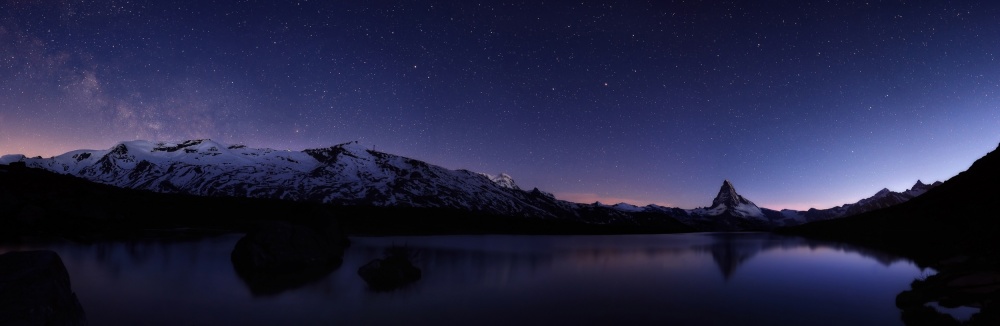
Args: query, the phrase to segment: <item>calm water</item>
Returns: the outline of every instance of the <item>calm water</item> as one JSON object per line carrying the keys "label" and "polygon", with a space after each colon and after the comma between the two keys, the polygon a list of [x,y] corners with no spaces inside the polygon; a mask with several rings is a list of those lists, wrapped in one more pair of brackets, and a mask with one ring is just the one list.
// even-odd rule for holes
{"label": "calm water", "polygon": [[[86,245],[70,244],[47,247],[60,253],[71,275],[71,281],[92,325],[185,325],[448,324],[506,325],[517,324],[607,324],[611,323],[697,325],[901,325],[899,310],[894,307],[894,297],[916,278],[933,273],[901,259],[851,247],[759,233],[581,236],[444,236],[355,238],[341,267],[313,283],[267,296],[255,296],[236,274],[228,257],[239,234],[184,242],[123,242]],[[414,263],[423,270],[423,279],[395,292],[372,292],[355,272],[364,263],[381,256],[385,247],[392,245],[406,245],[418,252]]]}

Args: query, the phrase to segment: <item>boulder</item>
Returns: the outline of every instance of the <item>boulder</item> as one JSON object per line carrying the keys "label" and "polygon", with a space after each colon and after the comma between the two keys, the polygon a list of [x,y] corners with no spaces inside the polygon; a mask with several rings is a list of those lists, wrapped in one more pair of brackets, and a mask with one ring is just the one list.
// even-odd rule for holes
{"label": "boulder", "polygon": [[[991,266],[984,266],[966,263],[947,266],[936,274],[923,279],[918,279],[911,283],[911,289],[898,294],[896,298],[896,306],[901,309],[905,325],[1000,325],[1000,314],[995,303],[1000,301],[1000,271]],[[963,306],[981,309],[969,321],[959,322],[949,315],[942,313],[926,304],[934,302],[943,307],[953,308]]]}
{"label": "boulder", "polygon": [[86,321],[83,309],[71,287],[69,275],[58,253],[46,250],[28,251],[11,252],[0,255],[0,325],[85,325]]}
{"label": "boulder", "polygon": [[301,286],[324,277],[341,265],[348,241],[342,234],[283,222],[266,223],[238,240],[231,254],[231,260],[238,275],[247,283],[252,293],[259,295],[270,295]]}
{"label": "boulder", "polygon": [[364,265],[359,268],[358,273],[371,289],[378,291],[390,291],[414,282],[420,279],[422,275],[421,270],[413,265],[410,258],[410,252],[404,248],[400,247],[392,247],[387,250],[386,258],[380,259],[375,259]]}

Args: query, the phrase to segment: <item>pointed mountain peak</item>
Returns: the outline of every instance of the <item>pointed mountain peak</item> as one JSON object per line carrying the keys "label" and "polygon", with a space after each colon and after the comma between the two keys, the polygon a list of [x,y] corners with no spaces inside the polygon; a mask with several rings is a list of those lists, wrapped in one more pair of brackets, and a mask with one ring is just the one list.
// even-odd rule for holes
{"label": "pointed mountain peak", "polygon": [[725,205],[731,207],[735,207],[741,203],[745,203],[750,202],[746,200],[736,192],[735,188],[729,180],[725,180],[720,189],[716,197],[713,201],[712,207],[716,207],[720,205]]}
{"label": "pointed mountain peak", "polygon": [[763,218],[763,213],[758,206],[740,195],[736,192],[735,188],[729,180],[725,180],[712,204],[713,205],[704,212],[708,215],[719,215],[727,212],[732,215],[746,217],[758,217]]}
{"label": "pointed mountain peak", "polygon": [[932,183],[933,184],[927,184],[923,183],[920,179],[908,190],[911,191],[925,191],[930,189],[940,184],[940,181]]}
{"label": "pointed mountain peak", "polygon": [[123,155],[128,154],[129,150],[128,151],[128,147],[125,142],[121,143],[120,143],[115,146],[110,150],[110,154],[121,155]]}
{"label": "pointed mountain peak", "polygon": [[931,184],[925,184],[919,179],[911,188],[903,192],[903,194],[911,197],[915,197],[921,195],[927,191],[941,184],[940,180]]}

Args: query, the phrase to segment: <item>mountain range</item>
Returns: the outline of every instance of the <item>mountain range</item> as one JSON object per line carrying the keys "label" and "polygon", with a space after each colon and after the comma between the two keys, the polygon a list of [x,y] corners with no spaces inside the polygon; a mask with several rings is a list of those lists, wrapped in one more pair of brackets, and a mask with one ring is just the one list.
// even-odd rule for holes
{"label": "mountain range", "polygon": [[784,210],[778,211],[760,207],[736,192],[735,187],[726,179],[710,207],[684,209],[654,205],[638,206],[621,203],[615,205],[574,203],[556,199],[553,195],[537,189],[522,190],[508,174],[491,175],[464,170],[451,170],[414,159],[371,150],[355,142],[301,151],[285,151],[224,144],[205,139],[174,142],[128,141],[119,143],[107,150],[77,150],[49,158],[8,155],[0,157],[0,164],[19,164],[122,188],[213,197],[242,197],[325,203],[344,206],[409,207],[442,208],[494,215],[556,220],[573,220],[595,225],[671,225],[678,221],[700,230],[761,230],[853,215],[899,204],[920,195],[941,183],[925,184],[919,181],[908,191],[893,192],[886,189],[856,203],[825,209],[811,209],[807,211]]}
{"label": "mountain range", "polygon": [[[1000,301],[1000,233],[1000,216],[997,212],[997,185],[1000,181],[1000,146],[975,162],[966,170],[919,196],[898,205],[843,218],[816,222],[777,230],[781,232],[839,242],[849,242],[906,257],[936,273],[913,280],[909,289],[896,296],[895,304],[901,311],[902,321],[908,325],[1000,325],[1000,310],[995,303]],[[975,313],[962,322],[934,306],[946,308],[959,308],[974,309]]]}
{"label": "mountain range", "polygon": [[[969,252],[971,247],[995,255],[1000,232],[1000,221],[996,206],[997,200],[996,186],[1000,181],[1000,147],[971,164],[968,170],[962,172],[912,200],[880,210],[867,212],[839,219],[811,223],[787,229],[793,233],[842,240],[850,240],[875,247],[889,248],[911,257],[927,257],[940,253],[949,253],[959,247]],[[930,260],[942,258],[931,256]]]}

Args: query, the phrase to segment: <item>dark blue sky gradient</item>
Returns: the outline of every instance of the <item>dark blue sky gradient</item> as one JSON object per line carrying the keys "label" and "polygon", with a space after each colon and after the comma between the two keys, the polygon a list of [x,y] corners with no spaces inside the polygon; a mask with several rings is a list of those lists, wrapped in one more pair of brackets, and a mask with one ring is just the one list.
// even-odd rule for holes
{"label": "dark blue sky gradient", "polygon": [[572,201],[655,203],[686,208],[709,205],[723,179],[730,179],[742,194],[766,208],[826,208],[867,197],[884,187],[902,191],[917,181],[947,180],[1000,142],[1000,4],[986,1],[626,1],[608,2],[328,1],[0,1],[0,152],[49,156],[80,148],[105,149],[124,139],[176,140],[203,137],[255,147],[300,150],[357,140],[377,150],[407,156],[451,168],[512,175],[523,188],[537,187]]}

